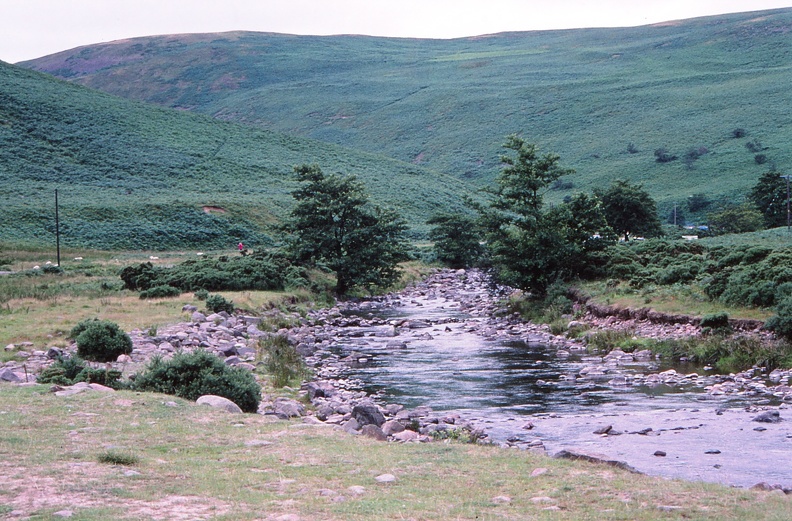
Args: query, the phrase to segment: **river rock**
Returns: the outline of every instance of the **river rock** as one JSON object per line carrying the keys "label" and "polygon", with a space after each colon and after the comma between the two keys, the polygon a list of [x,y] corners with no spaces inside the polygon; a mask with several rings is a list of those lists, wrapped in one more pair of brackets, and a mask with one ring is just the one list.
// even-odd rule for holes
{"label": "river rock", "polygon": [[377,426],[372,424],[362,426],[361,433],[364,436],[372,438],[378,441],[387,441],[388,437],[381,428]]}
{"label": "river rock", "polygon": [[385,423],[385,418],[375,403],[371,402],[363,402],[353,407],[352,414],[361,426],[371,424],[375,425],[378,427]]}
{"label": "river rock", "polygon": [[562,459],[579,460],[608,465],[635,473],[640,474],[638,470],[632,467],[625,462],[613,459],[608,456],[600,454],[586,452],[573,449],[566,449],[560,451],[553,455],[553,458],[558,459]]}
{"label": "river rock", "polygon": [[780,412],[775,410],[773,411],[765,411],[754,417],[752,421],[766,423],[777,423],[781,421]]}

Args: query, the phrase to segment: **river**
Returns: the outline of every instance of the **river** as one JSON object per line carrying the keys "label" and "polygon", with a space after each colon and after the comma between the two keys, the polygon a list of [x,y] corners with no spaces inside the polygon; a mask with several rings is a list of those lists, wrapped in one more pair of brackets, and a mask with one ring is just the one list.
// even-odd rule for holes
{"label": "river", "polygon": [[[711,395],[705,389],[715,381],[702,368],[661,366],[655,359],[618,365],[618,370],[598,377],[580,378],[581,369],[603,361],[580,350],[561,349],[537,336],[521,334],[482,335],[489,321],[481,306],[469,303],[492,302],[485,283],[466,279],[454,289],[440,287],[440,282],[413,289],[389,301],[387,306],[373,306],[355,311],[365,318],[377,317],[401,326],[396,337],[386,334],[388,327],[353,328],[334,345],[335,352],[351,361],[340,376],[386,403],[399,403],[406,407],[429,406],[436,411],[455,413],[484,429],[495,443],[522,448],[541,443],[549,455],[568,448],[623,461],[645,474],[746,486],[762,482],[792,487],[792,426],[789,421],[762,424],[751,420],[759,413],[757,406],[770,406],[784,417],[787,405],[744,394]],[[630,385],[633,376],[669,370],[701,374],[672,384]],[[611,426],[607,435],[593,432]]]}

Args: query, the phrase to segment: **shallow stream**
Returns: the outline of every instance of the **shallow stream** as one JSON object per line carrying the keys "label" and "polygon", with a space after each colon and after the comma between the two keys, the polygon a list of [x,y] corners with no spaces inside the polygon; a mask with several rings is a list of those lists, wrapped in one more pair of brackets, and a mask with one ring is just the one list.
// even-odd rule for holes
{"label": "shallow stream", "polygon": [[[761,424],[751,421],[757,412],[745,410],[754,405],[779,405],[745,396],[711,396],[704,388],[714,382],[702,368],[684,366],[672,368],[683,374],[697,372],[701,377],[689,379],[684,385],[614,385],[613,374],[587,379],[576,377],[583,367],[602,363],[601,358],[574,352],[557,357],[558,347],[519,338],[512,340],[491,340],[472,331],[474,324],[483,319],[464,313],[453,298],[416,295],[402,301],[399,306],[358,312],[363,318],[376,316],[391,321],[427,322],[432,324],[402,331],[397,337],[387,337],[382,326],[348,331],[335,348],[338,354],[352,361],[340,376],[387,403],[398,403],[407,407],[428,406],[438,412],[456,413],[486,431],[492,441],[524,448],[540,439],[549,454],[572,448],[598,453],[624,461],[643,473],[748,486],[764,481],[792,488],[792,420],[774,424]],[[625,375],[654,373],[669,369],[649,361],[619,366],[617,372]],[[593,431],[611,425],[610,435],[596,435]],[[666,456],[655,456],[656,451],[666,452]]]}

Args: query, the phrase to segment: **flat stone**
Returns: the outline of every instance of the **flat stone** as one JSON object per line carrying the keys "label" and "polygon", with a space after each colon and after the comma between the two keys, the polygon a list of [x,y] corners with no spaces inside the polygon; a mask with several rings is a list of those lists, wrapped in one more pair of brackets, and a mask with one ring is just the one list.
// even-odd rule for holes
{"label": "flat stone", "polygon": [[390,474],[383,474],[376,477],[375,476],[375,480],[379,483],[391,483],[397,481],[397,479],[394,475]]}

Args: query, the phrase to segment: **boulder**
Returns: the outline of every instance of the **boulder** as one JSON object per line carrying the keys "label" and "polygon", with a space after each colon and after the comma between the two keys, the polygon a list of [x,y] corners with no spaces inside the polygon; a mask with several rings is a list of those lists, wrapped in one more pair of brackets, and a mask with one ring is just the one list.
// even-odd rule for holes
{"label": "boulder", "polygon": [[240,407],[230,400],[226,398],[214,395],[205,395],[200,397],[199,397],[196,403],[200,405],[206,405],[224,410],[230,413],[241,413],[243,412]]}
{"label": "boulder", "polygon": [[378,427],[382,426],[385,422],[385,417],[380,411],[377,405],[372,402],[362,402],[354,407],[352,410],[352,414],[361,426],[370,424],[375,425]]}
{"label": "boulder", "polygon": [[780,412],[778,411],[765,411],[754,417],[752,421],[766,423],[777,423],[781,421]]}

